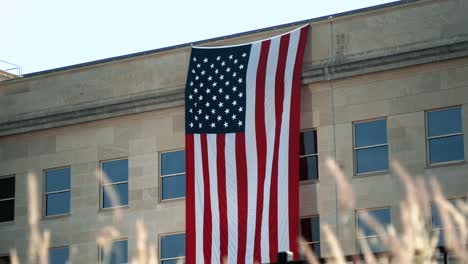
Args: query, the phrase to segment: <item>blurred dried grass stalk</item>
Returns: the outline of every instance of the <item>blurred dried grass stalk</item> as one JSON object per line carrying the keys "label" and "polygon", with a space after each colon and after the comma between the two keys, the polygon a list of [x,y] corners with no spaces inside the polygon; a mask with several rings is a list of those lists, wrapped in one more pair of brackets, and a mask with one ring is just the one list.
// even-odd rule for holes
{"label": "blurred dried grass stalk", "polygon": [[[433,179],[429,186],[421,179],[410,176],[398,163],[392,162],[391,166],[394,173],[399,176],[406,192],[406,198],[400,202],[400,219],[401,227],[398,232],[393,226],[383,226],[370,215],[363,211],[362,220],[377,233],[381,242],[387,250],[387,255],[376,255],[372,252],[367,240],[360,238],[359,243],[365,263],[435,263],[435,258],[437,251],[438,234],[434,233],[426,221],[431,212],[429,201],[433,201],[437,205],[442,222],[446,248],[452,252],[461,263],[468,263],[468,252],[467,248],[468,236],[468,205],[466,201],[454,205],[445,198],[439,184]],[[41,231],[39,225],[40,216],[38,187],[36,175],[28,174],[28,182],[29,230],[30,231],[29,248],[27,263],[37,263],[44,264],[48,263],[48,251],[52,234],[47,230]],[[156,246],[147,242],[148,234],[143,221],[139,220],[135,223],[137,244],[136,254],[130,258],[129,264],[158,264]],[[102,228],[96,238],[97,244],[105,251],[104,264],[109,261],[109,254],[113,241],[121,237],[121,233],[116,227],[122,218],[122,210],[117,206],[113,211],[112,223]],[[354,210],[355,201],[352,189],[344,174],[335,161],[327,160],[326,165],[336,180],[341,205],[348,210]],[[331,255],[327,260],[328,263],[347,263],[342,248],[332,230],[327,224],[322,224],[322,230],[325,237],[322,242],[328,245]],[[301,239],[301,249],[307,262],[316,264],[320,261]],[[105,188],[112,205],[120,205],[118,194],[112,186]],[[13,248],[10,252],[11,263],[16,264],[21,263],[16,252]],[[110,183],[107,177],[96,170],[96,175],[103,184]],[[75,249],[72,255],[80,255]],[[357,230],[357,234],[361,234],[362,230]],[[183,263],[182,259],[177,263]]]}

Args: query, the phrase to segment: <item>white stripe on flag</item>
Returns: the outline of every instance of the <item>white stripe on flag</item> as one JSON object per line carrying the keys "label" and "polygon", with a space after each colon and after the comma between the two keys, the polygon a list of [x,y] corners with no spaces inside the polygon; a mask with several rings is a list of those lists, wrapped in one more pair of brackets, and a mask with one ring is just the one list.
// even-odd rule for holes
{"label": "white stripe on flag", "polygon": [[211,263],[220,263],[220,223],[218,195],[217,158],[217,134],[207,134],[208,165],[209,171],[210,187],[209,185],[210,191],[211,208],[212,216],[212,246]]}
{"label": "white stripe on flag", "polygon": [[291,33],[288,49],[285,70],[285,91],[283,105],[283,110],[281,131],[279,147],[278,170],[278,252],[289,250],[289,212],[288,208],[289,202],[288,188],[289,174],[289,134],[290,118],[291,96],[293,76],[293,72],[295,65],[296,52],[300,35],[300,30],[297,30]]}
{"label": "white stripe on flag", "polygon": [[248,195],[247,227],[246,255],[245,258],[246,263],[252,263],[254,258],[253,255],[255,234],[256,218],[257,189],[258,179],[257,149],[255,125],[255,109],[256,87],[256,82],[257,68],[260,54],[261,42],[256,42],[251,45],[251,49],[247,71],[246,78],[246,108],[245,131],[246,165],[247,169]]}
{"label": "white stripe on flag", "polygon": [[196,243],[196,263],[204,264],[203,247],[203,234],[204,218],[203,214],[204,206],[204,185],[203,176],[202,161],[201,142],[199,134],[194,134],[194,149],[195,181],[195,209]]}
{"label": "white stripe on flag", "polygon": [[270,227],[269,222],[270,191],[271,179],[275,136],[275,126],[276,122],[275,117],[275,81],[279,50],[280,38],[273,38],[271,41],[268,55],[266,72],[265,93],[265,101],[264,105],[265,109],[266,148],[266,164],[264,188],[264,194],[263,207],[261,231],[261,250],[262,262],[270,262],[269,257],[269,228],[277,228],[275,227]]}
{"label": "white stripe on flag", "polygon": [[237,263],[238,241],[238,212],[237,189],[237,177],[236,154],[236,144],[235,139],[236,137],[234,133],[228,133],[225,137],[225,149],[226,171],[227,216],[228,224],[228,263]]}

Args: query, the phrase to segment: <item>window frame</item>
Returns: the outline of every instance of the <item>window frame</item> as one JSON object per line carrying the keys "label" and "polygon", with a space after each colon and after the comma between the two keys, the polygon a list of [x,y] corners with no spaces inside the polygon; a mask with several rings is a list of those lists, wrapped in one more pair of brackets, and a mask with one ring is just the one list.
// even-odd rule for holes
{"label": "window frame", "polygon": [[[464,147],[463,149],[464,158],[461,160],[455,160],[435,163],[431,163],[430,156],[430,145],[429,143],[431,139],[444,138],[449,138],[449,137],[461,135],[463,139],[463,143],[465,144],[464,140],[463,121],[463,109],[462,105],[456,105],[454,106],[444,107],[427,110],[424,111],[425,123],[425,128],[426,162],[427,167],[437,167],[447,165],[458,164],[466,162]],[[461,132],[435,136],[429,137],[429,125],[428,114],[431,112],[442,111],[444,110],[455,109],[460,108],[461,118]]]}
{"label": "window frame", "polygon": [[[320,224],[320,215],[318,214],[314,214],[312,215],[302,216],[300,217],[300,221],[303,219],[310,219],[316,217],[319,219],[319,236],[320,234],[320,229],[321,231]],[[305,241],[305,243],[304,244],[308,246],[309,245],[314,244],[312,245],[319,244],[319,247],[321,243],[321,240],[317,240],[319,241]],[[318,256],[319,258],[321,255],[321,253],[320,251]],[[302,236],[302,231],[300,235]],[[321,246],[320,249],[321,252]],[[298,223],[300,224],[302,223]],[[317,257],[317,254],[316,255]]]}
{"label": "window frame", "polygon": [[68,245],[65,245],[61,246],[56,246],[50,247],[49,246],[48,251],[49,261],[50,259],[50,250],[53,249],[68,248],[68,263],[70,260],[70,246]]}
{"label": "window frame", "polygon": [[184,148],[178,148],[174,149],[159,151],[158,154],[159,174],[158,180],[159,188],[158,202],[161,203],[173,201],[184,200],[186,199],[186,193],[184,197],[180,197],[165,199],[163,199],[163,186],[162,181],[163,183],[163,178],[170,177],[185,175],[187,178],[186,173],[187,173],[186,169],[185,172],[162,175],[162,155],[168,153],[183,151],[185,152],[185,159],[186,157],[186,149]]}
{"label": "window frame", "polygon": [[305,180],[301,181],[300,178],[300,174],[299,176],[299,180],[300,184],[315,183],[319,182],[320,177],[319,172],[319,168],[318,143],[318,129],[316,128],[306,128],[308,129],[304,129],[300,130],[300,134],[304,132],[315,131],[316,139],[317,139],[315,143],[317,151],[313,154],[309,154],[299,155],[299,167],[300,165],[300,161],[303,157],[304,158],[315,156],[317,157],[317,178],[315,179]]}
{"label": "window frame", "polygon": [[[167,236],[174,235],[185,234],[185,239],[187,238],[186,233],[187,232],[181,231],[175,231],[177,232],[162,233],[158,235],[158,257],[159,263],[162,263],[163,261],[174,260],[185,259],[186,257],[186,251],[183,257],[178,257],[168,258],[162,259],[162,251],[161,253],[162,247],[162,237]],[[186,239],[185,242],[187,242]]]}
{"label": "window frame", "polygon": [[[431,232],[439,232],[439,237],[442,233],[442,230],[444,230],[443,225],[441,220],[440,218],[441,226],[439,227],[434,227],[434,215],[432,211],[432,207],[435,206],[436,208],[436,210],[438,210],[438,206],[436,202],[431,200],[430,205],[431,212],[430,217],[430,224]],[[445,199],[449,202],[459,200],[465,200],[465,202],[468,202],[468,196],[460,195],[462,196],[455,196]],[[453,204],[454,206],[456,205],[454,204]]]}
{"label": "window frame", "polygon": [[[379,207],[374,207],[370,208],[356,209],[355,212],[355,228],[356,244],[356,248],[358,253],[362,253],[362,252],[359,240],[363,239],[367,240],[371,238],[379,238],[384,236],[378,235],[363,236],[359,236],[359,212],[361,211],[365,211],[369,213],[371,211],[375,211],[384,209],[388,209],[389,211],[390,220],[390,224],[392,224],[392,207],[390,206],[383,206]],[[383,251],[381,252],[372,252],[375,253],[383,253],[387,251]]]}
{"label": "window frame", "polygon": [[128,197],[130,197],[129,192],[129,176],[130,171],[128,167],[127,176],[127,181],[123,181],[110,183],[104,185],[103,182],[103,164],[107,162],[115,161],[120,160],[126,160],[129,162],[128,156],[126,157],[122,157],[110,159],[102,160],[100,162],[99,186],[99,209],[102,210],[110,210],[129,207],[130,203],[130,199],[129,198],[128,204],[109,207],[104,207],[104,186],[123,184],[123,183],[127,183],[127,193]]}
{"label": "window frame", "polygon": [[[389,164],[390,158],[390,150],[389,152],[390,145],[388,141],[388,119],[385,115],[385,117],[380,117],[362,120],[352,122],[352,130],[353,164],[353,175],[356,177],[360,177],[376,175],[388,173],[391,170],[388,166],[388,168],[384,170],[370,171],[371,172],[358,173],[357,160],[357,150],[365,149],[382,147],[383,146],[387,146],[387,150],[388,158],[387,162],[389,166]],[[379,121],[380,120],[385,120],[387,133],[386,142],[388,143],[382,144],[378,144],[361,147],[356,147],[356,136],[355,125],[358,124],[371,122],[375,121]]]}
{"label": "window frame", "polygon": [[[46,169],[43,170],[43,177],[44,181],[43,182],[42,209],[42,213],[43,218],[47,218],[47,219],[51,218],[62,217],[70,216],[71,214],[71,179],[71,166],[69,165],[65,165],[67,166],[63,166]],[[65,168],[70,168],[70,187],[68,190],[64,190],[51,192],[47,193],[46,189],[47,179],[47,172],[50,171],[63,169]],[[70,210],[68,213],[51,215],[47,215],[47,195],[49,194],[53,194],[66,192],[68,191],[70,194]]]}
{"label": "window frame", "polygon": [[15,221],[15,211],[16,202],[15,204],[16,196],[16,175],[14,174],[10,174],[8,175],[0,176],[0,180],[11,178],[14,178],[14,193],[13,197],[9,198],[6,198],[0,199],[0,202],[13,200],[13,220],[0,222],[0,224],[9,223],[11,223]]}
{"label": "window frame", "polygon": [[[128,251],[129,253],[129,247],[128,238],[124,237],[120,238],[119,238],[111,240],[111,252],[112,250],[112,244],[116,242],[123,241],[127,241],[127,264],[129,263],[129,256]],[[98,264],[103,264],[102,257],[103,257],[102,255],[103,247],[100,245],[98,245]]]}

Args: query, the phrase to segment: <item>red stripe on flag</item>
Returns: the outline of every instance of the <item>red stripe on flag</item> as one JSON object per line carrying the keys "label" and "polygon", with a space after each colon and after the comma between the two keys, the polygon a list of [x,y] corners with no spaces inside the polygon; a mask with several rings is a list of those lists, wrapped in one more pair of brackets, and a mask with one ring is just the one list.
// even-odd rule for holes
{"label": "red stripe on flag", "polygon": [[299,233],[298,227],[299,223],[299,147],[300,135],[299,131],[300,125],[300,100],[301,80],[303,56],[305,48],[309,26],[308,26],[301,29],[293,74],[293,78],[291,98],[291,113],[289,143],[290,150],[289,161],[289,210],[289,235],[290,251],[292,251],[295,259],[299,258],[299,249],[298,245]]}
{"label": "red stripe on flag", "polygon": [[195,169],[194,164],[194,134],[186,134],[186,189],[187,196],[186,203],[186,236],[188,248],[187,246],[186,251],[186,263],[189,264],[195,263],[196,257],[196,238],[195,215],[195,185],[194,180],[195,176],[194,173]]}
{"label": "red stripe on flag", "polygon": [[256,85],[255,120],[257,150],[258,172],[257,198],[256,217],[254,248],[254,261],[261,262],[261,248],[260,244],[261,240],[261,236],[262,214],[263,210],[264,188],[266,164],[266,139],[265,116],[265,90],[266,70],[269,50],[271,41],[269,40],[262,42],[261,47],[257,71]]}
{"label": "red stripe on flag", "polygon": [[200,134],[201,143],[202,163],[203,168],[204,194],[204,218],[203,233],[203,247],[205,263],[211,263],[212,245],[212,214],[211,209],[210,188],[209,165],[208,155],[207,138],[207,134]]}
{"label": "red stripe on flag", "polygon": [[270,262],[276,262],[278,254],[278,212],[277,208],[278,204],[278,167],[279,143],[281,130],[284,95],[284,79],[286,62],[289,44],[290,34],[288,34],[281,37],[280,42],[279,52],[275,80],[275,112],[276,122],[272,170],[270,192],[269,225],[270,226],[269,235]]}
{"label": "red stripe on flag", "polygon": [[225,134],[217,134],[217,168],[218,190],[219,207],[220,225],[220,263],[225,263],[228,253],[228,231],[227,208],[226,183],[226,173],[225,150]]}
{"label": "red stripe on flag", "polygon": [[248,188],[246,158],[245,133],[236,133],[236,158],[237,180],[237,190],[238,212],[238,246],[237,263],[241,264],[245,263],[246,251],[247,229],[248,200]]}

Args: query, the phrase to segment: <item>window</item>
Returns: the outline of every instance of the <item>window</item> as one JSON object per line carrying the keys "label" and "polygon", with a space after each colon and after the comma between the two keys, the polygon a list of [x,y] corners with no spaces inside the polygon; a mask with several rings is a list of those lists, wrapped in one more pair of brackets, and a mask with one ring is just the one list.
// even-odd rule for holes
{"label": "window", "polygon": [[309,247],[310,250],[318,257],[320,257],[320,231],[319,216],[312,216],[314,217],[302,218],[300,221],[300,231],[301,235]]}
{"label": "window", "polygon": [[368,121],[364,122],[354,123],[354,141],[355,173],[360,174],[383,171],[388,171],[388,154],[387,131],[386,119],[380,119],[378,120]]}
{"label": "window", "polygon": [[1,256],[0,257],[0,264],[10,264],[11,262],[10,256],[8,255],[3,255]]}
{"label": "window", "polygon": [[311,130],[305,131],[300,134],[300,181],[313,180],[318,180],[318,167],[317,144],[317,130]]}
{"label": "window", "polygon": [[160,161],[161,167],[161,200],[165,200],[185,197],[186,193],[186,186],[185,163],[185,150],[179,150],[181,151],[176,151],[161,153]]}
{"label": "window", "polygon": [[71,171],[70,167],[66,167],[68,168],[63,168],[47,170],[45,172],[45,195],[44,199],[45,203],[45,215],[48,216],[57,215],[61,215],[70,213],[70,180]]}
{"label": "window", "polygon": [[128,263],[128,241],[126,240],[120,240],[118,241],[114,241],[112,244],[109,252],[107,252],[102,248],[101,247],[100,254],[101,263],[110,264],[121,264]]}
{"label": "window", "polygon": [[59,247],[57,248],[50,248],[49,251],[49,264],[65,264],[68,262],[69,256],[69,248],[67,247]]}
{"label": "window", "polygon": [[15,184],[15,177],[13,176],[6,177],[0,178],[0,222],[4,222],[13,221],[14,219]]}
{"label": "window", "polygon": [[180,233],[178,234],[164,235],[160,237],[160,256],[161,264],[176,264],[180,260],[185,258],[185,251],[186,247],[185,242],[185,233]]}
{"label": "window", "polygon": [[431,111],[426,112],[427,128],[428,164],[433,164],[457,161],[464,161],[464,147],[462,127],[462,115],[460,107],[459,107]]}
{"label": "window", "polygon": [[384,208],[380,209],[360,211],[357,211],[357,230],[360,230],[361,234],[358,233],[357,237],[358,239],[358,246],[360,249],[360,240],[367,240],[368,245],[371,251],[376,253],[385,251],[384,245],[380,242],[379,236],[373,228],[369,226],[363,218],[363,212],[365,212],[383,227],[385,228],[391,224],[391,219],[390,208]]}
{"label": "window", "polygon": [[128,159],[121,159],[117,160],[106,161],[102,163],[102,194],[102,208],[108,208],[115,207],[124,206],[128,205]]}
{"label": "window", "polygon": [[[431,207],[432,215],[432,229],[439,232],[438,246],[444,246],[445,242],[443,230],[443,224],[441,219],[440,216],[437,204],[433,203],[432,203]],[[466,202],[466,197],[458,197],[460,198],[456,198],[448,199],[449,202],[456,207],[458,202]]]}

